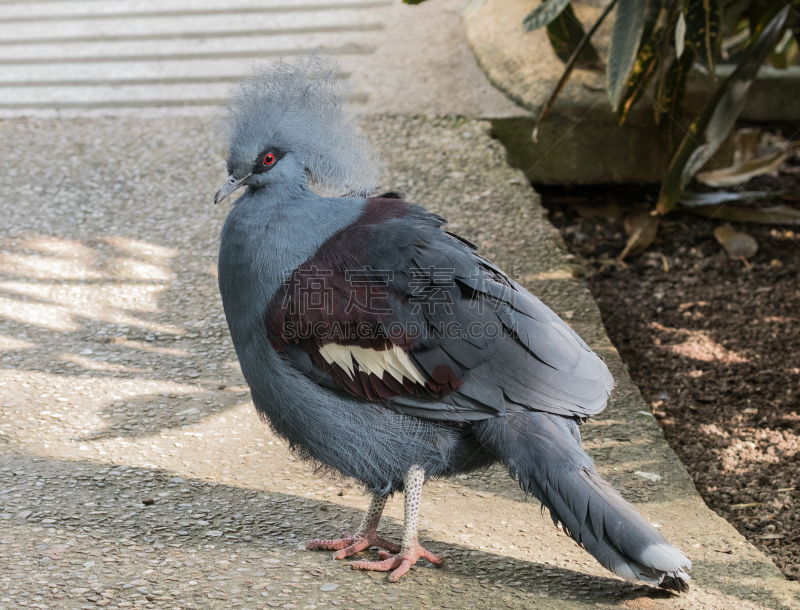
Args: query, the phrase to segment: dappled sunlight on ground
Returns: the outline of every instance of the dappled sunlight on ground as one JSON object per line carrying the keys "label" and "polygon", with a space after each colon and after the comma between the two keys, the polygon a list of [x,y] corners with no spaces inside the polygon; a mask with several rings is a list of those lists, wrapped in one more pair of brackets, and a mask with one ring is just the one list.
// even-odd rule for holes
{"label": "dappled sunlight on ground", "polygon": [[189,355],[187,351],[182,349],[155,346],[141,342],[119,338],[114,341],[114,342],[130,348],[153,353],[184,357]]}
{"label": "dappled sunlight on ground", "polygon": [[[16,300],[0,297],[0,316],[8,318],[22,324],[31,324],[52,330],[65,332],[78,330],[81,326],[72,319],[72,312],[68,308],[47,304]],[[0,282],[0,290],[12,288],[13,284],[6,282]]]}
{"label": "dappled sunlight on ground", "polygon": [[94,268],[98,261],[97,253],[92,249],[78,242],[50,237],[35,237],[23,240],[17,244],[17,248],[25,253],[5,252],[0,255],[0,272],[13,276],[47,280],[74,280],[103,279],[103,274]]}
{"label": "dappled sunlight on ground", "polygon": [[661,334],[666,336],[669,341],[681,341],[677,343],[669,343],[665,344],[661,338],[655,339],[656,345],[671,352],[676,355],[706,362],[711,362],[715,361],[734,364],[749,362],[749,360],[717,343],[710,337],[708,332],[679,328],[669,328],[653,321],[649,326]]}
{"label": "dappled sunlight on ground", "polygon": [[[103,437],[142,439],[192,424],[202,417],[240,403],[247,389],[220,391],[226,385],[214,374],[218,367],[233,375],[230,380],[242,385],[238,368],[222,364],[231,361],[232,346],[216,347],[211,354],[199,345],[209,341],[198,337],[211,331],[222,337],[223,321],[201,321],[202,329],[193,328],[186,316],[203,308],[174,308],[173,301],[182,297],[180,290],[165,296],[180,281],[172,266],[181,251],[142,240],[116,235],[85,238],[80,241],[51,236],[25,234],[4,240],[0,254],[0,328],[6,331],[0,335],[0,367],[0,434],[0,442],[27,446],[27,451],[49,456],[53,450],[63,457],[108,459],[109,451],[93,444]],[[201,300],[217,293],[210,277],[202,286],[195,284],[192,297]],[[201,409],[192,406],[202,400]],[[214,400],[205,399],[212,392]]]}
{"label": "dappled sunlight on ground", "polygon": [[[745,230],[758,240],[759,250],[747,266],[728,257],[714,236],[715,222],[679,212],[672,223],[662,223],[657,240],[648,252],[626,260],[627,266],[603,267],[589,282],[602,312],[609,333],[669,442],[687,468],[706,504],[773,559],[786,577],[800,581],[800,516],[797,509],[800,493],[800,427],[798,392],[800,385],[800,292],[797,288],[800,250],[784,233],[765,226],[748,225]],[[570,212],[560,220],[574,253],[596,258],[600,252],[620,252],[626,243],[621,223],[583,218]]]}
{"label": "dappled sunlight on ground", "polygon": [[121,365],[109,364],[93,360],[89,358],[72,354],[62,354],[58,358],[64,361],[73,363],[88,371],[92,370],[97,371],[112,371],[136,373],[144,373],[144,369],[133,367],[128,367]]}
{"label": "dappled sunlight on ground", "polygon": [[[0,315],[24,324],[30,324],[56,331],[75,331],[82,327],[81,318],[89,318],[108,323],[134,325],[152,331],[179,333],[180,329],[172,325],[160,324],[143,318],[141,314],[159,312],[158,298],[174,277],[169,267],[169,260],[177,255],[177,251],[136,240],[109,236],[93,247],[69,240],[39,236],[12,242],[13,251],[0,254],[0,272],[9,278],[0,282]],[[114,256],[121,252],[129,256]]]}
{"label": "dappled sunlight on ground", "polygon": [[768,429],[754,430],[747,439],[732,438],[732,434],[722,429],[717,424],[701,424],[697,430],[708,437],[708,446],[713,448],[713,453],[720,459],[721,471],[744,476],[750,474],[754,463],[769,464],[777,464],[790,459],[800,450],[800,437],[791,430],[772,430]]}
{"label": "dappled sunlight on ground", "polygon": [[28,341],[17,339],[3,335],[0,335],[0,350],[7,351],[29,349],[35,346],[34,344]]}
{"label": "dappled sunlight on ground", "polygon": [[[127,419],[126,406],[134,407],[134,401],[147,405],[166,400],[166,397],[201,397],[208,391],[202,386],[178,383],[165,380],[103,378],[94,376],[78,377],[48,374],[37,371],[0,370],[0,387],[3,393],[3,406],[19,412],[27,417],[41,415],[42,411],[47,411],[47,416],[42,419],[37,417],[25,424],[26,437],[31,433],[30,443],[36,439],[35,430],[74,435],[76,431],[88,434],[114,433],[113,427],[119,423],[118,415]],[[59,429],[59,422],[68,422],[68,428]],[[121,425],[122,433],[129,433]]]}

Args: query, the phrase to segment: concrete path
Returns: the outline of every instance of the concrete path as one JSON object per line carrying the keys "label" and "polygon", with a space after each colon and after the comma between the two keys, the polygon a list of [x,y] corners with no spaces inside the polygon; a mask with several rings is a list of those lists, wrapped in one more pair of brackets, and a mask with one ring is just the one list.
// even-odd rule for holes
{"label": "concrete path", "polygon": [[315,48],[323,55],[336,57],[354,82],[353,101],[369,113],[411,112],[481,116],[505,116],[523,113],[492,87],[477,68],[464,40],[459,2],[441,0],[429,6],[413,7],[391,0],[11,0],[0,5],[0,116],[63,116],[109,114],[213,114],[224,101],[230,86],[246,75],[254,63],[281,56],[304,54]]}
{"label": "concrete path", "polygon": [[[355,528],[369,500],[357,491],[316,476],[256,416],[229,340],[214,277],[218,235],[227,207],[212,205],[213,192],[224,179],[223,152],[213,139],[213,119],[174,117],[166,119],[8,120],[0,124],[0,191],[0,432],[0,608],[304,608],[670,608],[791,608],[800,606],[800,591],[726,522],[707,509],[643,403],[606,335],[590,293],[569,275],[570,260],[522,173],[506,166],[503,148],[489,137],[490,124],[462,119],[370,118],[366,130],[389,162],[385,183],[450,219],[450,227],[468,238],[564,316],[609,363],[618,383],[608,410],[584,428],[584,442],[602,474],[694,561],[692,591],[681,599],[616,579],[554,527],[535,501],[528,501],[500,467],[427,485],[422,509],[422,538],[429,547],[450,557],[443,570],[419,565],[406,580],[391,586],[384,575],[354,572],[325,553],[301,551],[299,541]],[[397,538],[402,522],[402,500],[393,499],[380,528]]]}

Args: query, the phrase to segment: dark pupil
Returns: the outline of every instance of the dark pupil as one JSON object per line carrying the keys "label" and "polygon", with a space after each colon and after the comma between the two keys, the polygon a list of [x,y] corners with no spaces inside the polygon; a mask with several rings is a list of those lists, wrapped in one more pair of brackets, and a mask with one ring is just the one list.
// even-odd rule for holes
{"label": "dark pupil", "polygon": [[263,161],[265,165],[270,165],[274,163],[275,158],[273,154],[271,153],[270,153],[265,156]]}

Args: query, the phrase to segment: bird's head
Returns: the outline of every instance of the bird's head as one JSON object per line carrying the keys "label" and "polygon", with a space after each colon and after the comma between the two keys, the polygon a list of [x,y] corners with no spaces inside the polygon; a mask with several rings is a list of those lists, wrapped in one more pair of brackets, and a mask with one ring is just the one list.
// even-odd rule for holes
{"label": "bird's head", "polygon": [[228,179],[215,196],[215,203],[219,203],[240,186],[249,186],[256,189],[281,185],[291,186],[308,182],[329,194],[368,195],[376,185],[382,171],[381,161],[359,129],[358,123],[347,111],[348,86],[345,80],[340,78],[338,65],[313,54],[291,61],[282,59],[268,66],[255,69],[251,77],[239,84],[225,110],[222,121],[222,130],[228,140],[229,154],[227,161]]}

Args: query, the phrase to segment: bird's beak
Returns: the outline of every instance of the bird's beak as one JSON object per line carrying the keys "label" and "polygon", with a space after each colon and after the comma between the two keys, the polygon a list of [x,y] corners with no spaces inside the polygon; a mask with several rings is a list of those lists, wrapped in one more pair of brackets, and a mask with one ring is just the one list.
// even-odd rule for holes
{"label": "bird's beak", "polygon": [[229,177],[223,186],[216,194],[214,198],[214,203],[218,204],[230,195],[235,190],[241,186],[244,180],[248,178],[251,175],[249,174],[237,180],[234,176],[229,176]]}

